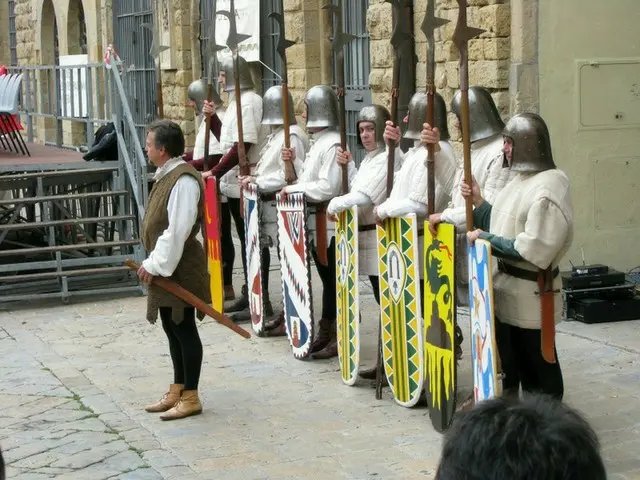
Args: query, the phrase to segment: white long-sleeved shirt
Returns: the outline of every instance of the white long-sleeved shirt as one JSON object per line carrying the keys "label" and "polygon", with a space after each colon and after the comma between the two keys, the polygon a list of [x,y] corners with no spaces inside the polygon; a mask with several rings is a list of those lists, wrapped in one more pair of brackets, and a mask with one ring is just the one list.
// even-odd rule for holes
{"label": "white long-sleeved shirt", "polygon": [[[503,159],[503,140],[501,135],[497,135],[475,142],[471,146],[471,165],[472,175],[478,185],[485,200],[491,201],[496,195],[512,177],[510,170],[502,167]],[[441,221],[455,225],[460,234],[466,231],[466,202],[460,191],[460,186],[464,179],[464,168],[450,162],[436,162],[435,173],[437,183],[452,196],[448,206],[441,212]]]}
{"label": "white long-sleeved shirt", "polygon": [[[282,160],[282,150],[284,146],[284,128],[280,127],[275,130],[266,138],[265,143],[260,153],[260,158],[254,172],[256,179],[256,183],[260,191],[264,193],[271,193],[279,190],[286,184],[285,177],[285,166]],[[291,125],[290,130],[290,146],[295,149],[296,157],[293,162],[294,168],[298,176],[302,172],[304,159],[308,149],[308,137],[298,125]]]}
{"label": "white long-sleeved shirt", "polygon": [[[419,218],[425,216],[428,212],[427,169],[425,165],[427,150],[425,146],[416,141],[414,146],[404,155],[399,148],[396,152],[396,157],[403,156],[402,168],[394,175],[394,184],[391,194],[387,200],[377,207],[377,214],[379,218],[384,219],[390,217],[400,217],[414,212]],[[454,152],[448,141],[439,141],[440,151],[435,154],[435,164],[442,163],[451,164],[454,160]],[[436,199],[435,211],[441,210],[449,199],[448,192],[436,183],[435,199]]]}
{"label": "white long-sleeved shirt", "polygon": [[[305,160],[302,172],[297,183],[285,187],[285,193],[304,192],[308,199],[314,202],[323,202],[331,199],[340,193],[341,185],[341,167],[336,160],[337,150],[340,145],[340,134],[334,130],[325,129],[319,132],[312,134],[309,151]],[[351,161],[348,168],[350,177],[354,176],[356,170]]]}
{"label": "white long-sleeved shirt", "polygon": [[[200,196],[200,187],[197,180],[188,174],[180,176],[171,191],[167,205],[168,218],[169,222],[168,226],[158,239],[154,249],[142,265],[151,275],[169,277],[174,273],[183,254],[184,245],[190,234],[197,219]],[[154,176],[155,181],[159,180],[185,161],[178,157],[169,160],[157,170]]]}

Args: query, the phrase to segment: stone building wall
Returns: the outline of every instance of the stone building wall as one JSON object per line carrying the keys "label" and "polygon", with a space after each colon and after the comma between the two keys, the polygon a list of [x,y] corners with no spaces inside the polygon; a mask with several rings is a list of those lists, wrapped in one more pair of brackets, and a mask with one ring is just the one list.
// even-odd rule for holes
{"label": "stone building wall", "polygon": [[[484,86],[490,90],[503,118],[508,117],[510,104],[509,95],[510,37],[511,17],[509,4],[503,0],[469,0],[467,12],[468,24],[473,27],[484,29],[484,33],[469,42],[469,84]],[[370,0],[367,23],[371,38],[371,61],[372,68],[370,79],[374,102],[390,107],[390,91],[392,80],[393,52],[390,42],[392,31],[392,6],[382,0]],[[436,69],[435,76],[437,93],[441,93],[448,107],[459,85],[459,52],[452,39],[458,16],[457,0],[439,0],[437,4],[436,15],[451,22],[436,30]],[[414,18],[415,44],[418,61],[416,68],[416,89],[420,91],[426,89],[426,40],[420,28],[426,11],[427,0],[414,0]],[[449,128],[455,148],[459,148],[460,134],[455,126],[455,115],[449,114]]]}

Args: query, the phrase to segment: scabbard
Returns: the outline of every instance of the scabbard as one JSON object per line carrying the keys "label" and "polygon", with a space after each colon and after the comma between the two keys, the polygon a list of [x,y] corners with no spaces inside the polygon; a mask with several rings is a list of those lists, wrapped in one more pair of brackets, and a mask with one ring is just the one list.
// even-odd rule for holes
{"label": "scabbard", "polygon": [[541,308],[541,350],[542,356],[547,363],[556,363],[555,352],[555,322],[553,280],[553,275],[551,266],[545,270],[539,270],[538,277],[538,284]]}
{"label": "scabbard", "polygon": [[327,203],[324,202],[316,204],[316,233],[317,253],[318,261],[324,266],[328,266],[327,249],[327,218],[326,213]]}

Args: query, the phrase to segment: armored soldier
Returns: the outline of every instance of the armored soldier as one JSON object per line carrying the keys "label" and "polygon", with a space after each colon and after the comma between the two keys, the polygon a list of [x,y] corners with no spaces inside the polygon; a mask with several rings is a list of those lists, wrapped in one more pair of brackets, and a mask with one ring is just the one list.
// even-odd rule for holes
{"label": "armored soldier", "polygon": [[[263,112],[262,125],[271,128],[271,133],[261,141],[259,160],[252,175],[239,178],[242,184],[256,183],[262,200],[261,219],[262,237],[266,242],[263,246],[261,255],[262,271],[262,293],[267,310],[272,310],[269,295],[268,285],[269,281],[270,255],[269,247],[275,244],[277,237],[277,211],[275,199],[275,193],[280,190],[286,185],[285,174],[285,166],[281,156],[285,143],[284,133],[283,102],[282,86],[277,85],[268,89],[263,98]],[[304,159],[309,147],[309,140],[307,135],[297,124],[293,108],[293,98],[288,92],[289,100],[288,122],[290,126],[290,144],[296,153],[293,166],[296,172],[302,172]],[[284,314],[280,314],[276,320],[267,325],[268,336],[279,336],[286,335],[284,328]],[[237,320],[243,318],[240,313],[233,317]]]}
{"label": "armored soldier", "polygon": [[[385,143],[383,138],[386,122],[390,120],[390,114],[387,109],[379,105],[371,105],[363,108],[359,113],[356,126],[358,133],[358,144],[367,152],[354,177],[348,194],[333,198],[327,208],[328,214],[334,216],[354,206],[358,206],[358,263],[360,275],[367,275],[370,280],[376,302],[380,304],[379,292],[378,257],[375,217],[373,213],[374,207],[381,204],[386,198],[387,158]],[[338,161],[342,164],[347,164],[352,161],[352,154],[338,149]],[[400,166],[400,161],[396,161],[396,167]]]}
{"label": "armored soldier", "polygon": [[[377,218],[398,217],[411,213],[415,213],[419,216],[426,216],[428,209],[427,172],[425,161],[427,154],[426,144],[421,143],[421,131],[426,120],[427,104],[427,94],[418,91],[412,98],[409,105],[408,125],[404,138],[414,140],[414,146],[405,154],[398,147],[396,151],[396,156],[402,163],[400,170],[395,176],[393,189],[389,198],[376,208]],[[436,162],[455,166],[455,158],[453,150],[449,142],[449,137],[446,120],[446,107],[444,101],[440,95],[436,93],[435,98],[435,122],[440,134],[440,139],[436,147]],[[436,200],[435,211],[442,211],[450,198],[448,190],[436,183]],[[400,129],[387,122],[385,133],[385,141],[392,140],[399,142],[400,138]]]}
{"label": "armored soldier", "polygon": [[[305,97],[305,117],[307,130],[311,135],[310,148],[304,163],[303,170],[295,184],[284,187],[282,193],[304,192],[307,198],[316,205],[315,216],[310,215],[309,222],[310,234],[315,238],[315,247],[312,254],[323,285],[322,304],[322,313],[317,334],[311,347],[312,357],[322,359],[337,356],[334,340],[336,336],[336,288],[335,227],[332,221],[327,222],[326,214],[323,210],[323,204],[339,194],[341,187],[341,165],[337,162],[338,148],[340,146],[338,98],[331,87],[324,85],[311,87]],[[297,155],[293,149],[283,149],[281,158],[285,161],[290,161]],[[327,225],[325,238],[320,238],[315,232],[321,221]],[[318,255],[319,249],[325,249],[328,263],[325,267],[320,261]],[[356,172],[352,162],[348,166],[351,176]]]}
{"label": "armored soldier", "polygon": [[[183,155],[184,160],[198,170],[206,170],[205,165],[213,165],[217,164],[222,156],[222,151],[219,141],[214,132],[217,131],[219,136],[220,125],[224,114],[223,103],[216,91],[213,89],[214,94],[212,99],[216,107],[216,117],[212,118],[211,131],[209,138],[209,157],[206,163],[204,158],[206,125],[204,118],[200,118],[200,123],[197,132],[193,151]],[[198,115],[203,115],[203,111],[204,103],[207,97],[208,86],[205,79],[194,80],[189,86],[187,94],[190,100],[194,104],[194,108]],[[217,129],[215,122],[218,122]]]}
{"label": "armored soldier", "polygon": [[525,392],[538,391],[561,399],[564,391],[562,375],[554,340],[555,324],[560,321],[562,313],[561,286],[558,265],[570,247],[573,239],[573,212],[569,180],[566,173],[556,167],[553,159],[549,132],[543,119],[534,113],[525,113],[513,117],[504,128],[504,164],[516,177],[490,201],[484,198],[477,183],[461,185],[461,196],[471,197],[475,206],[474,223],[478,229],[468,233],[469,242],[479,238],[489,241],[494,255],[498,257],[498,270],[493,281],[497,330],[502,330],[502,335],[496,336],[505,377],[503,387],[506,394],[517,395],[520,384]]}
{"label": "armored soldier", "polygon": [[[224,90],[229,93],[229,105],[220,126],[220,141],[223,157],[211,170],[203,172],[203,179],[213,175],[219,182],[219,191],[223,197],[221,221],[223,268],[224,285],[230,285],[235,254],[234,248],[230,233],[231,223],[230,217],[233,217],[238,237],[240,241],[244,279],[240,297],[233,303],[224,307],[225,313],[242,312],[241,316],[246,317],[248,313],[247,271],[244,223],[241,214],[240,189],[238,183],[239,168],[237,115],[234,82],[235,75],[232,57],[226,55],[220,62],[220,82],[224,84]],[[262,98],[253,90],[254,86],[249,66],[245,59],[240,56],[238,58],[241,95],[243,137],[248,162],[254,165],[258,162],[259,152],[257,145],[263,136],[262,122]],[[204,113],[212,115],[214,106],[205,101]],[[264,312],[270,316],[274,312]]]}
{"label": "armored soldier", "polygon": [[[504,124],[489,91],[483,87],[471,86],[469,92],[470,137],[471,145],[471,164],[472,174],[478,183],[484,196],[490,200],[505,186],[512,177],[511,171],[502,167],[502,139],[501,134]],[[434,229],[441,222],[454,224],[459,234],[456,245],[458,251],[466,251],[466,211],[465,202],[460,192],[460,186],[464,177],[464,168],[456,162],[442,162],[435,159],[435,174],[437,183],[452,196],[450,203],[441,213],[435,213],[429,217],[430,228]],[[456,295],[459,305],[468,305],[468,268],[466,255],[457,255],[456,267],[457,288]],[[450,107],[457,117],[459,126],[461,115],[460,108],[461,94],[458,90]],[[423,129],[423,143],[434,143],[438,141],[438,133],[430,129]]]}

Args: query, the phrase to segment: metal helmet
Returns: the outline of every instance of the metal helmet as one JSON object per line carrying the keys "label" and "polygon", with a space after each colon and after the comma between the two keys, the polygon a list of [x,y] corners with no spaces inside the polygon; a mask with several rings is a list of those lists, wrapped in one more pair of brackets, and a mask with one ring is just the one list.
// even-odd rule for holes
{"label": "metal helmet", "polygon": [[[509,138],[512,143],[512,158],[510,169],[516,172],[539,172],[557,168],[553,160],[549,131],[546,124],[539,115],[532,113],[522,113],[511,118],[503,130],[503,136]],[[509,166],[505,153],[503,167]]]}
{"label": "metal helmet", "polygon": [[[473,142],[487,138],[499,134],[504,127],[504,123],[501,118],[497,108],[490,93],[486,88],[477,86],[471,86],[468,91],[469,103],[470,137],[470,141]],[[455,113],[459,120],[461,119],[461,92],[457,91],[451,103],[451,110]]]}
{"label": "metal helmet", "polygon": [[[267,125],[280,126],[284,124],[283,115],[283,90],[281,85],[277,85],[269,88],[265,93],[263,97],[263,111],[262,124]],[[289,107],[288,118],[289,124],[296,124],[296,120],[293,105],[292,93],[288,92]]]}
{"label": "metal helmet", "polygon": [[305,97],[305,102],[307,109],[307,119],[306,124],[307,128],[337,128],[339,125],[339,118],[338,114],[339,110],[337,95],[331,87],[327,85],[320,85],[310,88]]}
{"label": "metal helmet", "polygon": [[[418,92],[413,95],[410,101],[408,109],[408,127],[406,132],[404,138],[416,140],[420,140],[423,126],[427,119],[427,115],[428,97],[426,93],[422,92]],[[434,109],[435,123],[432,127],[437,127],[440,132],[440,136],[441,140],[446,141],[450,139],[450,135],[448,131],[446,105],[444,100],[440,94],[435,93]]]}
{"label": "metal helmet", "polygon": [[[234,61],[233,57],[229,55],[224,55],[219,63],[220,71],[225,73],[225,85],[224,90],[228,92],[235,90],[235,80]],[[240,90],[250,90],[254,88],[254,84],[249,65],[245,59],[242,56],[238,55],[238,61],[240,84]]]}
{"label": "metal helmet", "polygon": [[374,122],[375,138],[377,148],[385,148],[385,143],[383,137],[386,121],[390,120],[391,116],[388,110],[382,106],[374,104],[375,105],[366,106],[360,110],[357,120],[356,126],[357,134],[357,142],[359,146],[363,146],[360,136],[359,129],[359,124],[362,122]]}
{"label": "metal helmet", "polygon": [[[188,96],[190,100],[196,103],[197,112],[200,114],[202,113],[204,101],[207,99],[208,87],[206,79],[200,79],[192,82],[188,88]],[[223,103],[214,86],[212,93],[212,99],[218,109],[221,107]]]}

